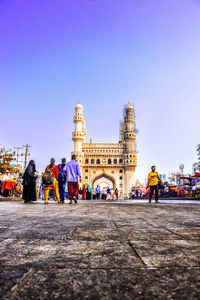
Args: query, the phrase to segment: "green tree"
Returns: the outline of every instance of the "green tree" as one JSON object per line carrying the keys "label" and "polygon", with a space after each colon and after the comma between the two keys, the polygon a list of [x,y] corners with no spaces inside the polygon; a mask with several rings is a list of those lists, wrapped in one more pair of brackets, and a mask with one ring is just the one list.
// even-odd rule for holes
{"label": "green tree", "polygon": [[200,163],[200,144],[198,144],[196,150],[197,150],[197,154],[199,163]]}
{"label": "green tree", "polygon": [[193,169],[195,173],[197,170],[200,171],[200,144],[198,144],[196,148],[198,160],[197,162],[193,164]]}

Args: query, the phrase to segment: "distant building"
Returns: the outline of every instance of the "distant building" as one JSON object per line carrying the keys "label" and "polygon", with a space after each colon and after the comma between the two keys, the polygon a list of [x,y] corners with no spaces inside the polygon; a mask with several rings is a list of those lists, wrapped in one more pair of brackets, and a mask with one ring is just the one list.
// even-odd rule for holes
{"label": "distant building", "polygon": [[119,188],[119,194],[123,197],[131,192],[133,184],[133,179],[137,162],[137,155],[135,142],[136,138],[134,111],[133,106],[129,103],[124,108],[124,113],[120,128],[120,141],[117,143],[93,143],[91,139],[89,144],[85,142],[86,130],[83,114],[83,107],[79,102],[76,106],[74,119],[75,129],[72,135],[72,137],[74,144],[74,150],[71,154],[75,154],[82,170],[82,178],[83,184],[89,184],[93,190],[98,184],[102,187],[109,187],[112,189]]}

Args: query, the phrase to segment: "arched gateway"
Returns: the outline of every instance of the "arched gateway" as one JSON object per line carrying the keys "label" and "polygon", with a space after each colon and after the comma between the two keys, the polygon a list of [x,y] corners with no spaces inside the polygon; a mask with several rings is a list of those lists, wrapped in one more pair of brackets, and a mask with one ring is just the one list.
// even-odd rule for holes
{"label": "arched gateway", "polygon": [[98,176],[92,180],[92,188],[94,189],[98,186],[96,185],[100,186],[101,189],[105,187],[105,188],[108,187],[111,189],[115,189],[116,187],[115,181],[111,176],[104,174],[102,174]]}
{"label": "arched gateway", "polygon": [[83,108],[80,102],[76,105],[74,119],[75,129],[72,135],[72,138],[74,142],[74,150],[71,154],[75,154],[78,162],[79,162],[82,172],[82,180],[83,184],[88,184],[94,189],[98,183],[102,188],[108,186],[114,189],[118,188],[120,197],[124,197],[130,193],[133,185],[133,181],[136,165],[137,167],[137,153],[135,149],[135,143],[136,135],[135,128],[134,111],[133,106],[129,103],[124,107],[123,116],[123,120],[121,121],[120,132],[120,141],[117,143],[93,143],[91,139],[89,143],[85,143],[86,132],[85,123],[83,115]]}

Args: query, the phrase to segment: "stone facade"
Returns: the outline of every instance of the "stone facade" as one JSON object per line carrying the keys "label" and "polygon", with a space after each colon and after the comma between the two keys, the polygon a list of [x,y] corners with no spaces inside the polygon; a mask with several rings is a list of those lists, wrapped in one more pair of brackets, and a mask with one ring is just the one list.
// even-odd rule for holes
{"label": "stone facade", "polygon": [[81,164],[83,184],[90,184],[93,190],[98,185],[113,188],[113,189],[118,188],[121,197],[126,197],[131,191],[133,184],[133,180],[135,169],[137,165],[137,153],[135,147],[135,141],[136,137],[134,113],[133,106],[129,103],[124,108],[124,113],[120,128],[120,141],[117,143],[93,143],[91,139],[89,144],[85,142],[86,130],[83,114],[83,108],[80,102],[76,105],[74,119],[75,129],[72,135],[72,137],[74,144],[74,151],[71,153],[76,155],[77,161]]}

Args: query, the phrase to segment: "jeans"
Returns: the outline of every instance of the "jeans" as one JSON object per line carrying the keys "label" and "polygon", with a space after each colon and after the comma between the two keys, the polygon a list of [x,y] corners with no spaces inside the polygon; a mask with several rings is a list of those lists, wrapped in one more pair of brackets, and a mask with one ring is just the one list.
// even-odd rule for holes
{"label": "jeans", "polygon": [[59,182],[59,191],[61,203],[62,201],[64,204],[65,197],[66,183]]}
{"label": "jeans", "polygon": [[149,202],[151,202],[152,197],[155,190],[155,202],[158,202],[158,185],[153,185],[151,186],[150,187]]}

